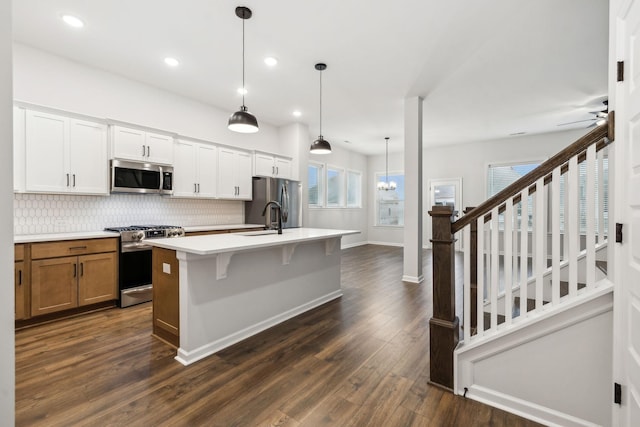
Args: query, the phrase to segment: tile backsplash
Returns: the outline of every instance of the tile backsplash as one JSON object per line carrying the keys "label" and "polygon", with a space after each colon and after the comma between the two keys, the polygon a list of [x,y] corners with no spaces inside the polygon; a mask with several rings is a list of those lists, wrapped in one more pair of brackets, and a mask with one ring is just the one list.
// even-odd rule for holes
{"label": "tile backsplash", "polygon": [[187,226],[229,224],[244,224],[244,201],[228,201],[168,198],[158,195],[143,195],[115,194],[108,196],[57,195],[37,194],[24,194],[16,193],[14,197],[14,235],[69,232],[99,231],[107,227],[152,224]]}

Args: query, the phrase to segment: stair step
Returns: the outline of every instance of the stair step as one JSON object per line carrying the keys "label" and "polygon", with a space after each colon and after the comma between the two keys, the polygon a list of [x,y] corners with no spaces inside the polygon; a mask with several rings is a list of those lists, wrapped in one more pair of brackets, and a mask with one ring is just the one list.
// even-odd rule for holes
{"label": "stair step", "polygon": [[607,261],[596,261],[596,267],[606,275],[607,273]]}
{"label": "stair step", "polygon": [[[527,312],[531,311],[535,309],[536,302],[535,299],[531,298],[527,298],[527,304],[526,302],[527,308]],[[521,297],[518,296],[514,297],[514,307],[518,309],[520,308],[520,298]],[[549,301],[543,301],[543,305],[549,303]]]}
{"label": "stair step", "polygon": [[[560,297],[562,297],[568,295],[569,291],[569,282],[565,281],[560,281]],[[578,290],[582,289],[586,287],[586,284],[582,283],[577,283]]]}

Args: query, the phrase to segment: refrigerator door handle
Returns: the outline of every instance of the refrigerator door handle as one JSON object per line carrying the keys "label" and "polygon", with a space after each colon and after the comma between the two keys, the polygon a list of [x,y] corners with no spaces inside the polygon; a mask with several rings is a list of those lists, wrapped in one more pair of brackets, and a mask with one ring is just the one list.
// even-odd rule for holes
{"label": "refrigerator door handle", "polygon": [[289,207],[289,196],[286,183],[283,183],[281,190],[281,195],[280,195],[282,211],[281,213],[282,217],[282,222],[285,223],[288,221]]}

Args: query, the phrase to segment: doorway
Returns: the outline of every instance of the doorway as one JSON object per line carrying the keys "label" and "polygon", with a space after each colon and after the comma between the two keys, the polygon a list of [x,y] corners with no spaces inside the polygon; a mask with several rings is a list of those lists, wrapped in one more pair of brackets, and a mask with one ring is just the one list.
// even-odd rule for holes
{"label": "doorway", "polygon": [[[433,206],[452,206],[454,211],[457,211],[456,218],[460,216],[463,208],[462,201],[462,178],[438,179],[429,180],[430,202],[429,209]],[[455,251],[462,251],[462,244],[461,239],[458,239],[455,245]],[[429,236],[431,233],[430,228],[429,230]]]}

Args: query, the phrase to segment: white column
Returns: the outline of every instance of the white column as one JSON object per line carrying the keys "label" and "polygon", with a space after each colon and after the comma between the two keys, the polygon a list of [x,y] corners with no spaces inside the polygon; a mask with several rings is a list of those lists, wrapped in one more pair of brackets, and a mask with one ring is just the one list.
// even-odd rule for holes
{"label": "white column", "polygon": [[[0,188],[0,231],[3,236],[13,236],[13,166],[12,143],[13,138],[12,125],[12,104],[13,100],[12,79],[12,1],[2,1],[0,5],[0,138],[3,142],[0,146],[0,180],[3,184]],[[13,274],[14,268],[14,252],[12,239],[6,238],[0,242],[0,282],[5,285],[0,287],[0,299],[4,304],[4,308],[0,312],[0,340],[3,344],[0,348],[0,410],[3,425],[15,425],[15,355],[14,322],[14,288],[11,284],[14,280]]]}
{"label": "white column", "polygon": [[419,97],[405,98],[404,111],[404,164],[405,186],[404,231],[404,260],[403,281],[415,283],[421,283],[424,279],[422,265],[423,227],[423,216],[427,212],[423,212],[422,191],[422,116],[423,98]]}

